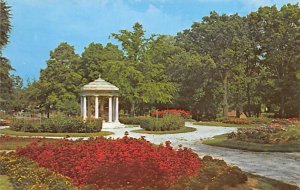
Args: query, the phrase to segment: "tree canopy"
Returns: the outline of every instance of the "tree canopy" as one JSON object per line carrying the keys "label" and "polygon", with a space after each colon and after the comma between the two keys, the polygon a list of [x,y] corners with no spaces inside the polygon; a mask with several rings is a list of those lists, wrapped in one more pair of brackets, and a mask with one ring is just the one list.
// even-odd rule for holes
{"label": "tree canopy", "polygon": [[[228,111],[235,110],[238,118],[243,111],[247,116],[258,115],[264,109],[275,112],[281,117],[294,117],[300,115],[300,66],[299,62],[300,44],[300,9],[298,4],[288,4],[279,9],[274,6],[270,7],[261,7],[256,11],[245,16],[220,14],[214,11],[200,21],[193,24],[190,28],[180,32],[175,36],[152,34],[148,36],[141,23],[135,23],[131,30],[122,30],[111,34],[111,38],[117,39],[119,45],[111,44],[91,43],[84,50],[81,55],[75,53],[75,48],[64,41],[50,53],[46,68],[41,70],[40,79],[31,83],[25,90],[23,97],[27,97],[28,106],[39,107],[41,111],[59,110],[69,114],[76,114],[79,109],[79,90],[81,86],[96,79],[100,73],[102,78],[114,84],[120,88],[120,98],[121,108],[129,113],[142,115],[153,109],[159,109],[176,108],[189,110],[196,119],[227,116]],[[5,65],[7,61],[0,64]]]}

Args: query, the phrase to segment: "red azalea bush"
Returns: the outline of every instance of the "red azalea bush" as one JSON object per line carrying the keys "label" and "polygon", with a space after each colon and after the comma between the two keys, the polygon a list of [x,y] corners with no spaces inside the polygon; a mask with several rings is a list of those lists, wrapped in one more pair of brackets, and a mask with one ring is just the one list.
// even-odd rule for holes
{"label": "red azalea bush", "polygon": [[164,117],[164,116],[169,114],[178,115],[186,118],[190,116],[190,112],[183,110],[172,109],[168,110],[165,110],[155,111],[151,113],[151,116],[154,117],[158,116],[159,117]]}
{"label": "red azalea bush", "polygon": [[72,141],[64,140],[54,143],[50,143],[42,145],[32,144],[24,148],[18,148],[16,152],[18,156],[24,156],[32,159],[39,163],[39,165],[45,167],[69,177],[77,184],[81,186],[86,185],[94,185],[98,188],[117,188],[127,186],[135,188],[146,187],[157,188],[159,189],[168,187],[176,182],[182,177],[192,176],[198,174],[201,166],[201,162],[198,156],[189,149],[183,148],[176,150],[170,146],[168,141],[166,145],[154,146],[144,139],[137,139],[125,137],[123,138],[114,140],[102,138],[92,138],[87,141]]}

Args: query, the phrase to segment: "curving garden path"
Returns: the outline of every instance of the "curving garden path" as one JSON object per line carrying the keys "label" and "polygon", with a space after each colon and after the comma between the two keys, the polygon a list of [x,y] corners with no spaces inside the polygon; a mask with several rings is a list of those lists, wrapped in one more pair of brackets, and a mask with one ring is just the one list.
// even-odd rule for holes
{"label": "curving garden path", "polygon": [[[154,134],[142,134],[133,132],[133,130],[141,129],[138,127],[130,127],[115,129],[108,129],[115,133],[107,137],[118,138],[124,136],[125,131],[129,131],[129,136],[136,138],[143,136],[149,141],[156,144],[164,143],[166,141],[171,141],[173,146],[177,146],[180,144],[191,148],[201,156],[208,155],[218,158],[224,159],[228,163],[236,165],[245,171],[263,176],[264,176],[282,181],[300,186],[300,153],[274,153],[254,152],[210,146],[199,143],[201,139],[210,138],[216,135],[232,132],[237,130],[236,128],[228,127],[216,127],[195,125],[189,122],[186,122],[186,126],[196,128],[196,131],[187,133],[169,134],[160,135]],[[78,137],[70,139],[78,139]]]}

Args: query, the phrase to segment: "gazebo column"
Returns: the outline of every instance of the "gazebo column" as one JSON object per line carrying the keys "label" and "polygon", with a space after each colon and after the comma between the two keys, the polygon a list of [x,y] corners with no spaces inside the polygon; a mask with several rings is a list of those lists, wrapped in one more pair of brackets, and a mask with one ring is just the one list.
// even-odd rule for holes
{"label": "gazebo column", "polygon": [[119,103],[118,96],[116,96],[115,99],[115,122],[119,122],[119,117],[118,119],[119,113]]}
{"label": "gazebo column", "polygon": [[110,95],[109,100],[109,111],[108,118],[108,122],[112,122],[112,98]]}
{"label": "gazebo column", "polygon": [[80,102],[81,114],[81,118],[83,115],[83,98],[84,97],[80,96]]}
{"label": "gazebo column", "polygon": [[95,96],[95,119],[98,119],[99,117],[99,107],[98,102],[99,104],[98,100],[99,102],[98,97],[99,96]]}
{"label": "gazebo column", "polygon": [[100,97],[100,114],[103,121],[104,119],[104,98],[102,97]]}
{"label": "gazebo column", "polygon": [[85,120],[87,117],[87,100],[86,96],[83,96],[83,119]]}

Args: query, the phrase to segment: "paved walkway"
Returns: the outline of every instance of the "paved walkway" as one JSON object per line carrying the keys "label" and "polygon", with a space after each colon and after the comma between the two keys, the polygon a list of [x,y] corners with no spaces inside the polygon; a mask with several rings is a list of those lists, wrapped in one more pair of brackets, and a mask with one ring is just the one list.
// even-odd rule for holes
{"label": "paved walkway", "polygon": [[[236,165],[245,171],[256,174],[268,177],[300,186],[300,153],[261,153],[232,149],[208,146],[200,143],[200,139],[210,138],[216,135],[232,132],[237,130],[236,128],[204,126],[194,125],[188,122],[187,121],[186,126],[197,128],[197,131],[185,133],[158,135],[148,134],[142,134],[133,132],[133,130],[141,129],[138,127],[133,127],[118,129],[108,129],[113,132],[116,133],[107,137],[119,138],[124,136],[125,131],[129,131],[129,136],[136,138],[143,136],[149,141],[158,144],[163,143],[168,140],[172,142],[172,145],[176,147],[180,144],[191,148],[201,156],[208,155],[218,158],[224,159],[228,163]],[[75,140],[79,138],[71,138]]]}

